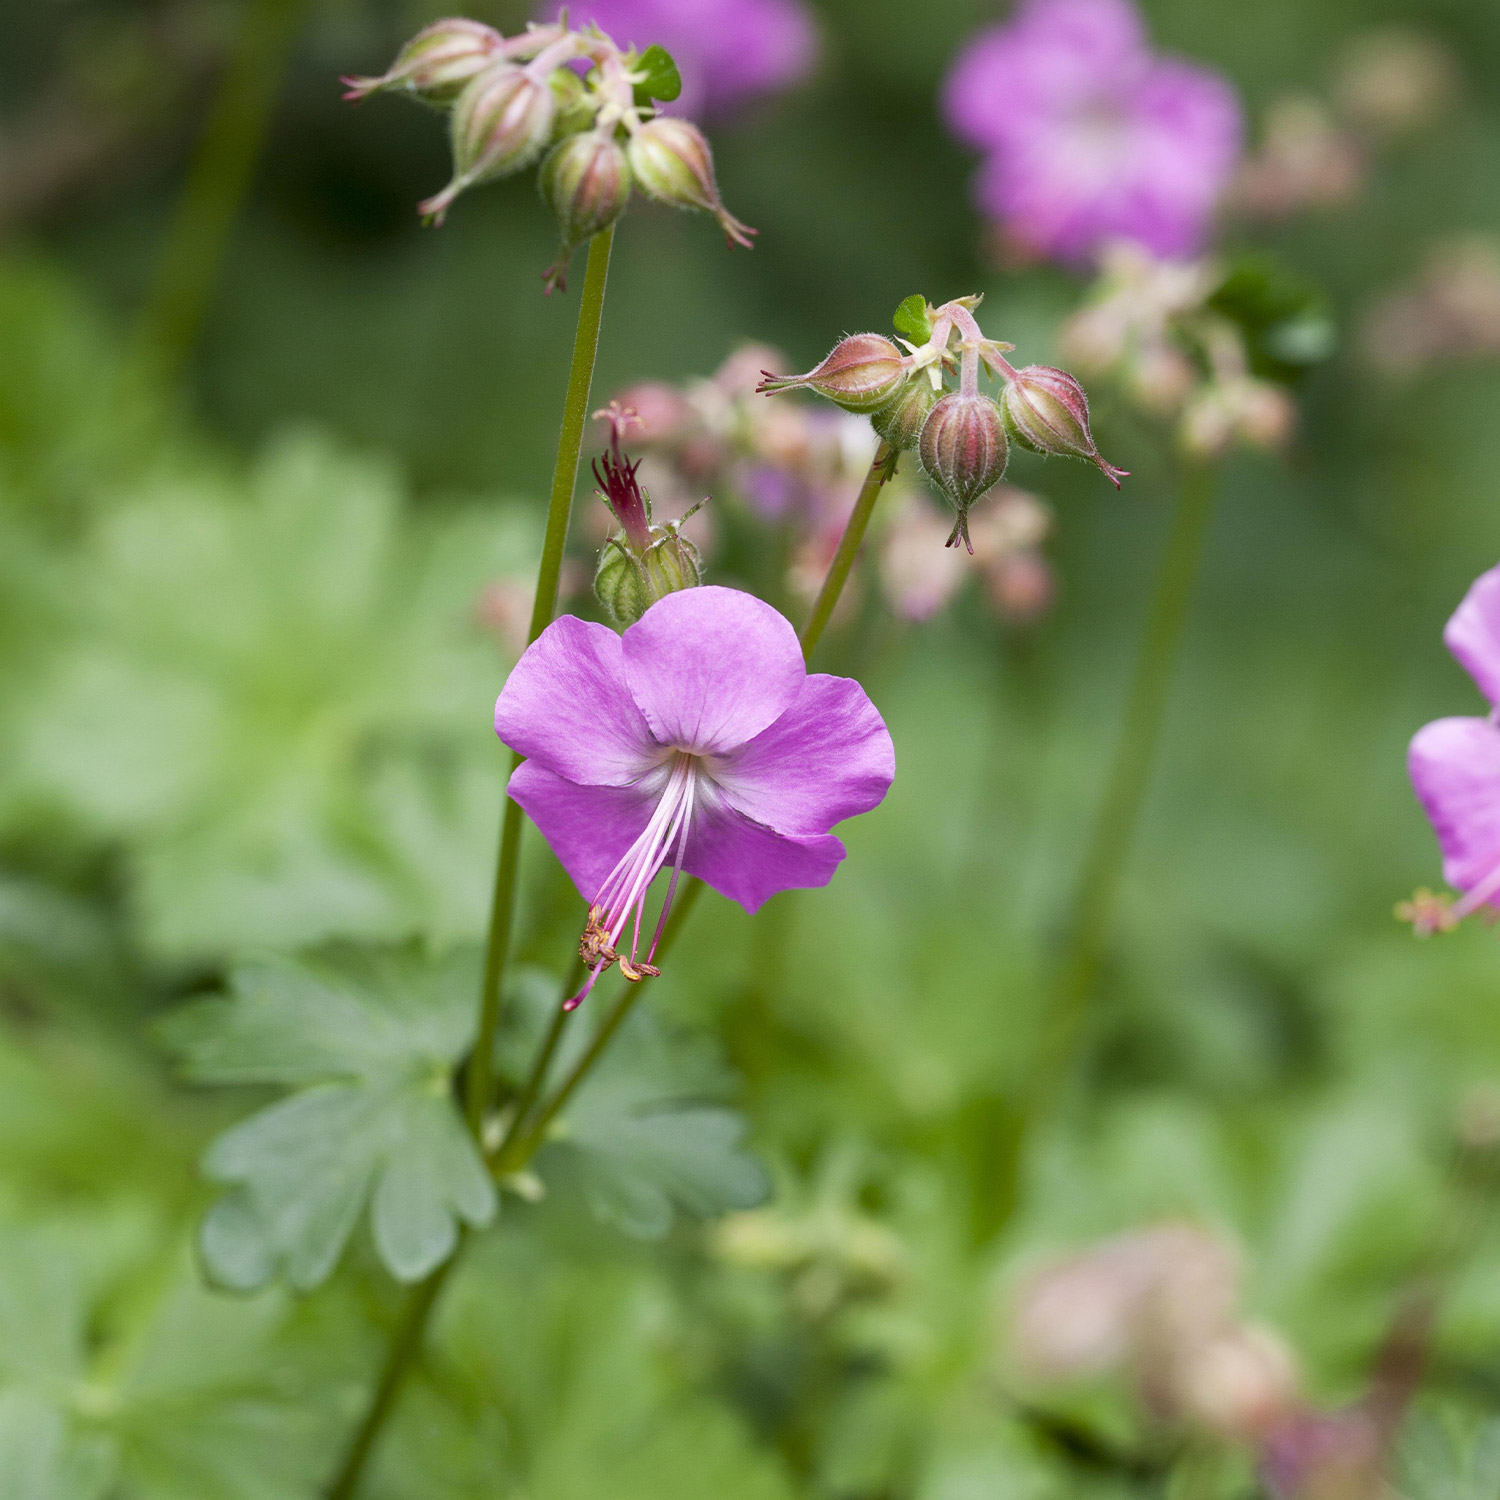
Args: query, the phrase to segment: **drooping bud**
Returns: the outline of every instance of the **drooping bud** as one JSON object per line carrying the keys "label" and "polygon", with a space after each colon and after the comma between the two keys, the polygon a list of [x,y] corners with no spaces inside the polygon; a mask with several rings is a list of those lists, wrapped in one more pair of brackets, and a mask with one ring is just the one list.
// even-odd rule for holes
{"label": "drooping bud", "polygon": [[546,291],[564,288],[567,262],[575,247],[619,218],[630,198],[631,175],[625,152],[610,133],[592,130],[572,136],[553,148],[544,161],[539,174],[540,191],[558,220],[562,243],[558,260],[546,274]]}
{"label": "drooping bud", "polygon": [[1001,402],[1009,432],[1022,446],[1045,455],[1076,457],[1093,463],[1119,488],[1121,478],[1128,474],[1103,460],[1091,434],[1087,396],[1078,381],[1068,373],[1054,367],[1035,365],[1019,369],[1003,390]]}
{"label": "drooping bud", "polygon": [[877,434],[896,452],[908,451],[916,446],[922,426],[940,394],[928,380],[919,376],[908,381],[893,400],[872,415],[871,422]]}
{"label": "drooping bud", "polygon": [[680,207],[705,211],[715,216],[728,241],[750,249],[755,231],[731,215],[724,206],[717,187],[711,150],[702,132],[688,121],[669,116],[658,116],[635,129],[628,143],[629,164],[640,187],[651,198]]}
{"label": "drooping bud", "polygon": [[973,548],[968,538],[967,517],[970,506],[1003,476],[1008,460],[1008,444],[1002,414],[997,404],[985,395],[956,392],[942,396],[934,405],[920,431],[917,448],[922,469],[958,510],[958,519],[946,545],[953,546],[961,539],[972,554]]}
{"label": "drooping bud", "polygon": [[468,187],[516,172],[533,162],[550,138],[558,101],[548,82],[535,80],[525,68],[503,62],[495,64],[471,81],[458,96],[450,122],[455,176],[446,189],[418,206],[424,217],[440,223],[453,200]]}
{"label": "drooping bud", "polygon": [[448,18],[437,21],[422,30],[403,47],[388,72],[377,77],[348,77],[341,80],[348,88],[345,99],[358,101],[379,90],[405,91],[430,104],[449,103],[469,81],[483,71],[498,56],[505,38],[491,27],[463,18]]}
{"label": "drooping bud", "polygon": [[851,412],[870,413],[882,409],[897,396],[907,378],[907,364],[899,348],[890,340],[874,333],[862,333],[844,338],[816,368],[802,375],[781,378],[763,370],[766,377],[756,388],[758,393],[771,394],[794,388],[808,388]]}

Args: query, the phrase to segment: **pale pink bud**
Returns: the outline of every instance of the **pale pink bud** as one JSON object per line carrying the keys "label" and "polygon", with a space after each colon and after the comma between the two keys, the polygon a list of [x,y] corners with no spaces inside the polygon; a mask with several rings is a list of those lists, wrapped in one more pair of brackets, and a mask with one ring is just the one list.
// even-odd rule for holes
{"label": "pale pink bud", "polygon": [[418,206],[423,216],[440,223],[453,200],[468,187],[521,170],[535,160],[549,140],[557,108],[556,95],[547,82],[534,79],[526,69],[509,63],[497,63],[471,81],[459,95],[450,121],[455,176],[447,188]]}
{"label": "pale pink bud", "polygon": [[690,122],[673,116],[659,116],[637,127],[628,143],[629,162],[639,186],[649,197],[680,207],[708,212],[716,218],[729,242],[750,248],[756,232],[727,212],[716,184],[711,148],[701,131]]}
{"label": "pale pink bud", "polygon": [[961,555],[941,545],[949,527],[927,502],[913,499],[893,519],[887,529],[881,550],[880,573],[882,589],[895,615],[915,623],[931,618],[949,602],[964,581],[966,565]]}
{"label": "pale pink bud", "polygon": [[1007,383],[1002,394],[1002,406],[1010,432],[1021,445],[1044,455],[1076,457],[1094,463],[1118,489],[1127,472],[1112,466],[1101,457],[1090,430],[1087,396],[1078,381],[1068,373],[1054,367],[1037,365],[1021,368]]}
{"label": "pale pink bud", "polygon": [[1029,624],[1041,618],[1051,608],[1057,590],[1052,568],[1040,552],[1029,548],[1011,552],[985,567],[986,582],[992,603],[1002,619],[1017,625]]}
{"label": "pale pink bud", "polygon": [[1334,77],[1334,95],[1341,109],[1353,123],[1382,136],[1394,136],[1427,126],[1451,106],[1459,91],[1458,71],[1452,55],[1432,37],[1403,27],[1389,27],[1365,34],[1350,45]]}
{"label": "pale pink bud", "polygon": [[917,450],[923,470],[960,513],[947,545],[956,545],[960,538],[972,554],[966,526],[969,507],[1003,477],[1008,459],[1008,445],[1003,417],[997,404],[987,396],[952,392],[940,398],[929,413],[919,435]]}
{"label": "pale pink bud", "polygon": [[1222,1438],[1255,1444],[1291,1412],[1297,1397],[1298,1380],[1292,1353],[1277,1335],[1265,1327],[1233,1325],[1214,1337],[1187,1349],[1178,1361],[1173,1378],[1173,1394],[1182,1413]]}
{"label": "pale pink bud", "polygon": [[357,101],[379,90],[398,90],[414,94],[426,102],[439,104],[451,101],[468,81],[481,72],[498,56],[505,39],[491,27],[463,18],[449,18],[437,21],[422,30],[404,46],[388,71],[377,77],[350,77],[340,80],[349,86],[344,98]]}
{"label": "pale pink bud", "polygon": [[759,393],[770,394],[796,388],[807,388],[833,401],[846,410],[861,413],[878,411],[896,396],[906,379],[907,371],[904,355],[892,341],[872,332],[845,337],[817,367],[803,375],[779,377],[763,370],[765,378],[757,388]]}

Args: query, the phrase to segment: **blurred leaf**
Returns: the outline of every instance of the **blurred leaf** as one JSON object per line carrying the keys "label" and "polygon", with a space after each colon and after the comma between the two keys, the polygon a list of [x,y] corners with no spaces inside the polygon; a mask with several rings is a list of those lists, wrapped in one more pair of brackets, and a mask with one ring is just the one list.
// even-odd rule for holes
{"label": "blurred leaf", "polygon": [[566,1114],[554,1150],[572,1157],[585,1195],[594,1212],[631,1235],[658,1238],[670,1228],[676,1210],[698,1219],[758,1205],[769,1188],[762,1166],[740,1147],[747,1126],[737,1113],[709,1101],[723,1081],[698,1052],[668,1042],[639,1015],[615,1043]]}
{"label": "blurred leaf", "polygon": [[679,69],[670,53],[659,44],[651,44],[631,66],[631,71],[642,76],[635,86],[635,99],[638,106],[646,106],[652,101],[672,102],[680,96],[682,85]]}
{"label": "blurred leaf", "polygon": [[64,1414],[29,1391],[0,1390],[0,1494],[18,1500],[99,1500],[110,1484],[114,1463],[110,1445],[97,1439],[80,1439],[70,1432]]}
{"label": "blurred leaf", "polygon": [[1326,296],[1314,283],[1266,253],[1242,253],[1231,262],[1222,281],[1207,301],[1208,306],[1236,324],[1245,336],[1254,372],[1262,376],[1287,381],[1329,358],[1337,348],[1337,332]]}
{"label": "blurred leaf", "polygon": [[1419,1409],[1406,1420],[1401,1433],[1396,1459],[1399,1493],[1407,1500],[1495,1500],[1500,1493],[1500,1419],[1492,1418],[1476,1425],[1459,1414],[1439,1409]]}
{"label": "blurred leaf", "polygon": [[467,935],[480,926],[502,779],[490,716],[505,664],[501,646],[478,625],[481,588],[522,568],[530,550],[530,523],[514,512],[486,512],[419,527],[404,520],[395,480],[381,465],[342,457],[321,440],[305,436],[276,445],[249,480],[147,488],[103,522],[78,564],[74,634],[45,689],[29,707],[21,751],[34,799],[59,805],[97,835],[123,841],[147,942],[171,954],[211,955],[232,945],[300,946],[331,935],[381,937],[417,929],[441,939]]}
{"label": "blurred leaf", "polygon": [[926,297],[920,294],[913,294],[902,301],[893,318],[894,330],[913,344],[923,345],[930,339],[932,331]]}
{"label": "blurred leaf", "polygon": [[476,958],[467,951],[434,961],[412,948],[372,951],[341,947],[299,962],[269,959],[237,968],[230,978],[231,997],[199,1002],[167,1020],[162,1032],[193,1080],[213,1084],[265,1083],[306,1086],[218,1137],[203,1160],[208,1176],[231,1187],[204,1220],[200,1244],[209,1272],[227,1288],[253,1290],[281,1273],[300,1291],[316,1286],[331,1273],[367,1201],[377,1250],[390,1272],[403,1281],[417,1280],[446,1259],[455,1245],[460,1220],[476,1226],[488,1223],[495,1210],[494,1188],[452,1097],[451,1073],[472,1042],[477,984]]}

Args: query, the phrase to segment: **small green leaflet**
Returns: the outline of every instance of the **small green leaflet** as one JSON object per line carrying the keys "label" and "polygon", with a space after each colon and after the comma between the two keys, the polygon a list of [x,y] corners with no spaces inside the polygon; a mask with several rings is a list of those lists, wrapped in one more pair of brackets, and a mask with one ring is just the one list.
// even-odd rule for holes
{"label": "small green leaflet", "polygon": [[478,968],[471,949],[433,960],[416,948],[372,949],[339,946],[299,961],[270,958],[242,965],[231,974],[229,997],[198,1002],[166,1021],[162,1033],[193,1081],[220,1085],[270,1083],[299,1089],[214,1140],[204,1158],[205,1174],[228,1189],[204,1219],[199,1246],[212,1279],[233,1290],[254,1290],[280,1275],[300,1291],[317,1286],[331,1273],[367,1204],[378,1255],[398,1280],[416,1281],[447,1259],[455,1246],[460,1221],[479,1228],[493,1219],[496,1192],[451,1095],[450,1074],[472,1043]]}
{"label": "small green leaflet", "polygon": [[591,1209],[601,1218],[636,1237],[655,1238],[667,1233],[677,1210],[693,1218],[708,1218],[761,1203],[769,1188],[762,1166],[740,1146],[746,1128],[739,1114],[713,1101],[723,1084],[722,1074],[695,1051],[669,1041],[639,1014],[623,1032],[565,1116],[560,1135],[539,1164],[541,1174],[567,1156]]}
{"label": "small green leaflet", "polygon": [[681,93],[682,83],[678,68],[670,53],[658,44],[653,44],[629,65],[631,72],[642,76],[635,86],[635,101],[638,106],[646,106],[652,101],[670,102],[677,99]]}
{"label": "small green leaflet", "polygon": [[926,298],[920,294],[913,294],[902,301],[894,315],[893,322],[896,332],[913,344],[925,344],[931,337],[932,330]]}

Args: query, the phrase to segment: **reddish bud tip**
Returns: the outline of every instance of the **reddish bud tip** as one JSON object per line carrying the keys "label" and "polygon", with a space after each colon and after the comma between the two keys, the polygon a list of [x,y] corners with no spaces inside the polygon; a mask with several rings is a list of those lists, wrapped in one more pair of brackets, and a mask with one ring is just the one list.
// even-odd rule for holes
{"label": "reddish bud tip", "polygon": [[806,387],[852,412],[867,413],[878,411],[896,397],[908,377],[906,362],[899,348],[880,334],[866,333],[847,337],[836,346],[819,366],[802,376],[778,377],[763,371],[767,378],[756,388],[758,393],[773,394],[783,390]]}
{"label": "reddish bud tip", "polygon": [[627,146],[630,167],[641,190],[654,199],[680,207],[708,212],[717,219],[729,244],[751,249],[757,231],[738,220],[725,208],[717,186],[711,149],[701,130],[686,120],[669,116],[659,116],[637,127]]}
{"label": "reddish bud tip", "polygon": [[1019,370],[1002,391],[1002,405],[1009,432],[1024,447],[1045,455],[1080,458],[1095,464],[1118,489],[1127,472],[1107,463],[1100,455],[1090,430],[1087,396],[1079,382],[1067,372],[1053,367],[1036,365]]}
{"label": "reddish bud tip", "polygon": [[919,460],[925,473],[959,511],[959,520],[949,546],[961,539],[969,546],[966,519],[968,508],[1002,478],[1009,458],[1004,419],[997,404],[986,395],[945,394],[935,403],[922,426],[917,445]]}

